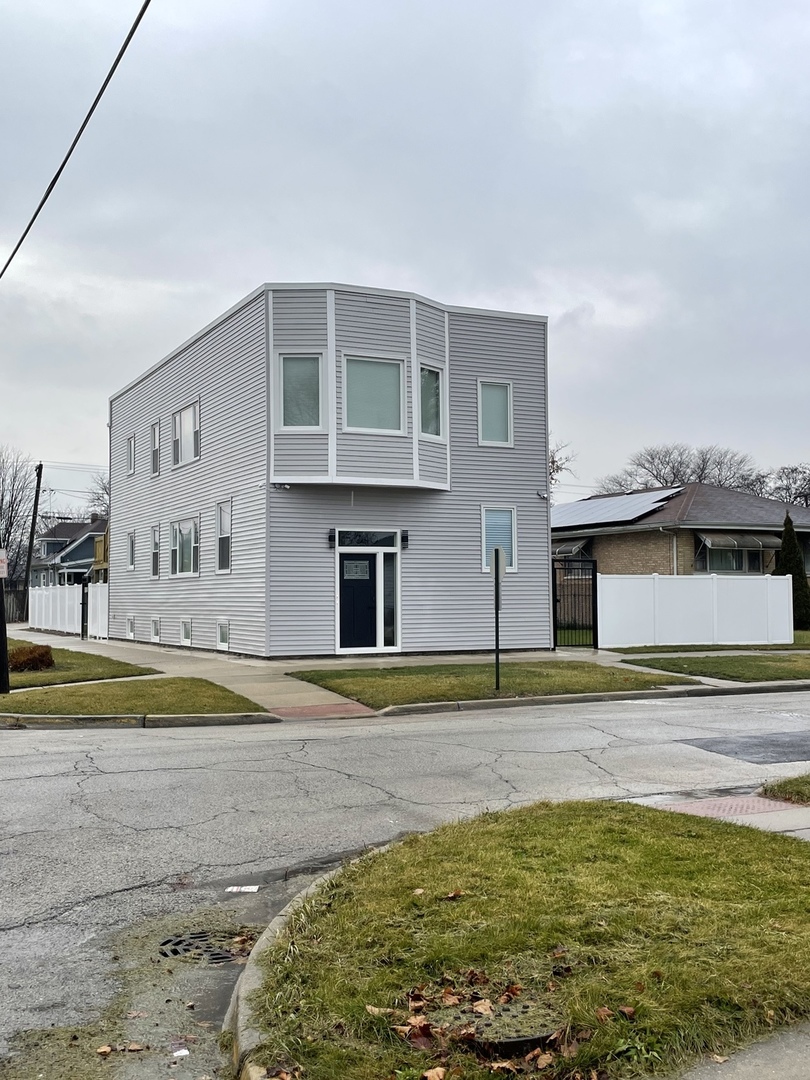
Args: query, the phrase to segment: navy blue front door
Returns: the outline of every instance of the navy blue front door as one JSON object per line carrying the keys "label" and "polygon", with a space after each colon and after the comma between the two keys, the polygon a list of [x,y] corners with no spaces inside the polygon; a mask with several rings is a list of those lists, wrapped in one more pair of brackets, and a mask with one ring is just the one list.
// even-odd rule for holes
{"label": "navy blue front door", "polygon": [[340,553],[340,648],[377,648],[376,554],[350,553]]}

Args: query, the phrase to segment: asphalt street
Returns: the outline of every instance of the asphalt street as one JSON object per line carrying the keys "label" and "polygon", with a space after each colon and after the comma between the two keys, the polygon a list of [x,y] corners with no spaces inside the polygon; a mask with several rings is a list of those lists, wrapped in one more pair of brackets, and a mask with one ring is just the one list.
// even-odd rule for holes
{"label": "asphalt street", "polygon": [[[113,993],[110,937],[147,917],[187,912],[225,900],[227,885],[256,881],[281,898],[277,883],[342,854],[452,819],[541,799],[622,798],[668,792],[754,788],[765,780],[810,770],[810,694],[795,693],[692,700],[614,702],[356,721],[313,721],[241,728],[75,731],[3,731],[0,743],[0,851],[2,862],[0,1045],[15,1031],[81,1023],[97,1014]],[[779,735],[773,753],[763,753],[767,735]]]}

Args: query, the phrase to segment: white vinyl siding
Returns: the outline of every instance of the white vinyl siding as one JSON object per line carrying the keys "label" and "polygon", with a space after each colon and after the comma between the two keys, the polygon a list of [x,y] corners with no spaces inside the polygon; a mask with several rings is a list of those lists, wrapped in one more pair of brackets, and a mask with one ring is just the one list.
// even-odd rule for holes
{"label": "white vinyl siding", "polygon": [[403,411],[403,383],[404,365],[402,361],[371,358],[347,357],[345,371],[345,404],[344,431],[367,431],[377,433],[396,434],[404,432]]}
{"label": "white vinyl siding", "polygon": [[420,431],[422,436],[441,438],[443,434],[442,427],[443,405],[443,381],[442,370],[422,365],[420,369]]}
{"label": "white vinyl siding", "polygon": [[216,568],[218,573],[230,572],[231,566],[231,534],[232,524],[231,501],[227,500],[216,504],[216,541],[217,545]]}
{"label": "white vinyl siding", "polygon": [[516,514],[514,508],[482,507],[482,571],[487,572],[491,569],[493,549],[498,545],[504,549],[507,572],[517,570],[516,537]]}
{"label": "white vinyl siding", "polygon": [[281,388],[281,428],[286,429],[320,430],[322,424],[321,413],[321,403],[322,363],[320,355],[281,355],[280,360]]}
{"label": "white vinyl siding", "polygon": [[200,456],[199,404],[194,402],[173,415],[173,465],[180,465],[196,459]]}
{"label": "white vinyl siding", "polygon": [[479,380],[478,387],[479,444],[491,446],[513,446],[512,396],[512,387],[511,382]]}
{"label": "white vinyl siding", "polygon": [[196,518],[191,518],[171,523],[171,576],[179,576],[197,574],[199,570],[199,537],[198,522]]}

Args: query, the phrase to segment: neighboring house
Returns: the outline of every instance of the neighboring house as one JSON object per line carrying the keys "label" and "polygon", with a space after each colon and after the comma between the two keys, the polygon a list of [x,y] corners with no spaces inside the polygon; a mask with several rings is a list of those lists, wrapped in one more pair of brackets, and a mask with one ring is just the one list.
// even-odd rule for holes
{"label": "neighboring house", "polygon": [[501,621],[504,648],[551,648],[546,391],[546,317],[447,306],[412,294],[329,284],[263,285],[111,399],[110,636],[267,656],[479,650],[493,646],[493,584],[489,566],[494,545],[504,546],[508,560]]}
{"label": "neighboring house", "polygon": [[767,574],[773,571],[786,512],[789,511],[804,551],[806,568],[810,571],[810,508],[786,505],[782,502],[708,484],[691,484],[619,495],[597,496],[552,508],[552,550],[557,557],[587,556],[596,560],[599,572],[606,574]]}
{"label": "neighboring house", "polygon": [[94,555],[91,570],[91,579],[93,583],[107,583],[109,576],[109,528],[107,527],[101,536],[96,536],[94,542]]}
{"label": "neighboring house", "polygon": [[96,538],[103,535],[107,527],[107,521],[92,513],[89,521],[61,521],[38,536],[36,541],[37,555],[31,562],[30,583],[31,587],[80,583],[88,577],[94,562],[94,547]]}

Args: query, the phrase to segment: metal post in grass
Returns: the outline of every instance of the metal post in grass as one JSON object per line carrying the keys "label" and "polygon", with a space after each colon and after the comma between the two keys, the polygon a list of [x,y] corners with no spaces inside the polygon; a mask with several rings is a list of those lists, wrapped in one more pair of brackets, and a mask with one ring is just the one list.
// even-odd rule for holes
{"label": "metal post in grass", "polygon": [[501,596],[501,584],[506,568],[505,550],[499,546],[495,546],[492,553],[492,569],[494,580],[495,645],[495,691],[500,691],[500,613],[502,601]]}
{"label": "metal post in grass", "polygon": [[0,549],[0,694],[10,694],[9,670],[8,665],[8,649],[5,606],[4,583],[8,573],[8,565],[7,554],[5,550]]}

